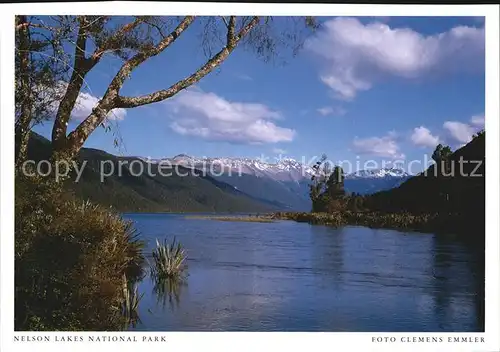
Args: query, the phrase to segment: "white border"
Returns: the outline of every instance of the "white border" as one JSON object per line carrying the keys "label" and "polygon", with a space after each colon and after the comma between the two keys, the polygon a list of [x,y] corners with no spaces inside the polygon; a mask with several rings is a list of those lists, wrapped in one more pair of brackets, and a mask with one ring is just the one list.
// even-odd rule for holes
{"label": "white border", "polygon": [[[138,347],[151,349],[206,350],[231,350],[252,351],[265,349],[310,350],[322,347],[331,350],[363,349],[387,351],[413,350],[460,351],[500,351],[499,336],[499,307],[500,229],[498,221],[499,207],[499,95],[499,7],[495,5],[389,5],[297,4],[179,3],[129,2],[95,2],[89,3],[0,4],[1,52],[1,150],[1,222],[1,324],[0,351],[29,351],[33,346],[38,351],[67,351],[68,347],[73,351],[83,351],[89,348],[103,350],[114,346],[123,351],[134,351]],[[166,336],[167,343],[68,343],[56,342],[34,343],[13,343],[13,300],[14,282],[13,273],[14,193],[13,157],[14,137],[13,133],[14,99],[13,88],[14,82],[14,30],[14,13],[32,14],[86,14],[183,15],[187,13],[199,15],[262,15],[277,14],[281,15],[360,16],[486,16],[486,123],[488,130],[486,141],[486,156],[488,160],[488,176],[486,180],[486,215],[487,219],[486,236],[486,332],[482,334],[459,334],[437,333],[416,334],[346,333],[144,333],[127,333],[127,336],[136,336],[140,340],[142,336]],[[399,341],[402,336],[441,336],[445,339],[449,336],[483,336],[487,341],[483,344],[462,343],[458,344],[440,343],[429,344],[415,343],[371,343],[371,337],[393,336]],[[34,333],[28,335],[51,335],[53,341],[55,336],[87,336],[93,333]],[[101,336],[116,336],[120,333],[97,333]]]}

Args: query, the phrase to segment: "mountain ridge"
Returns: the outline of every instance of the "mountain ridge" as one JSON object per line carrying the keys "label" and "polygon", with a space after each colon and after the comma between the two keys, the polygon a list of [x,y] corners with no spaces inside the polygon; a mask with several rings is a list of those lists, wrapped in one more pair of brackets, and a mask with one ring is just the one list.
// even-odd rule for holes
{"label": "mountain ridge", "polygon": [[[275,204],[279,204],[284,209],[292,210],[309,211],[312,205],[309,195],[309,187],[311,176],[316,172],[311,167],[291,158],[281,158],[272,163],[263,161],[258,158],[230,157],[196,157],[185,154],[179,154],[174,156],[157,159],[141,159],[154,164],[175,165],[196,169],[233,186],[239,190]],[[369,194],[399,186],[412,176],[401,168],[391,167],[360,170],[345,175],[345,188],[348,193]]]}
{"label": "mountain ridge", "polygon": [[[273,163],[259,160],[259,158],[233,157],[197,157],[184,154],[179,154],[172,157],[167,157],[158,159],[154,159],[139,157],[144,161],[154,163],[162,163],[186,166],[207,170],[207,166],[213,167],[211,171],[227,171],[258,175],[264,174],[270,177],[285,171],[290,172],[296,171],[291,179],[299,181],[303,178],[309,178],[315,173],[312,167],[296,160],[292,158],[282,158]],[[346,179],[353,178],[388,177],[408,177],[413,176],[401,168],[395,167],[383,167],[385,168],[362,169],[344,174]],[[299,173],[302,177],[300,178],[296,177]],[[282,180],[279,177],[274,179]]]}
{"label": "mountain ridge", "polygon": [[[309,195],[309,182],[314,169],[291,158],[283,158],[272,163],[250,158],[231,158],[227,157],[197,158],[182,153],[170,158],[152,159],[135,156],[117,156],[95,148],[83,148],[78,159],[89,161],[89,168],[84,172],[81,184],[70,187],[78,196],[125,211],[218,211],[225,212],[233,210],[259,212],[282,210],[310,211],[312,204]],[[346,191],[362,194],[368,194],[396,187],[409,177],[403,170],[395,168],[363,170],[356,173],[347,174],[345,180]],[[172,177],[148,176],[134,177],[127,169],[124,177],[107,177],[104,183],[99,181],[99,160],[110,160],[115,164],[123,160],[138,160],[145,163],[151,163],[150,167],[158,172],[160,165],[179,169],[182,174],[190,174],[186,178],[176,175]],[[29,150],[29,157],[36,160],[49,159],[51,152],[51,142],[33,132]]]}
{"label": "mountain ridge", "polygon": [[[78,156],[78,162],[87,161],[79,182],[73,182],[73,178],[65,184],[67,190],[83,200],[87,199],[99,204],[112,207],[119,211],[130,212],[262,212],[271,211],[282,208],[280,204],[276,204],[246,193],[208,175],[195,176],[189,173],[189,169],[180,170],[188,176],[176,175],[173,171],[170,176],[161,176],[157,170],[152,170],[155,175],[144,173],[138,176],[134,174],[128,166],[122,167],[122,175],[113,174],[107,177],[101,182],[100,168],[104,167],[101,161],[111,161],[116,171],[120,161],[127,160],[131,161],[140,159],[133,157],[119,157],[98,149],[90,148],[82,148]],[[52,150],[52,146],[49,140],[33,132],[28,145],[28,159],[33,161],[50,160]]]}

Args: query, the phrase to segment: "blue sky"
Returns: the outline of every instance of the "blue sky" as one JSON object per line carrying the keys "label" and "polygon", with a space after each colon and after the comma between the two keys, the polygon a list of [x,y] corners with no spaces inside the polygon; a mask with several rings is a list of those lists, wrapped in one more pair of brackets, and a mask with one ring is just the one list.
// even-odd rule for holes
{"label": "blue sky", "polygon": [[[238,48],[223,64],[194,87],[164,102],[115,112],[111,127],[123,142],[119,149],[113,146],[114,134],[98,128],[84,146],[103,149],[111,153],[158,158],[183,153],[196,156],[265,157],[270,161],[279,154],[306,161],[325,152],[331,160],[348,160],[362,164],[369,160],[378,162],[422,160],[439,142],[449,144],[454,149],[466,143],[472,134],[484,126],[484,25],[481,19],[441,17],[410,18],[406,17],[356,18],[321,18],[324,26],[307,40],[301,52],[294,58],[283,51],[287,64],[283,65],[264,62],[246,48]],[[140,66],[122,88],[122,95],[144,94],[165,88],[191,73],[206,60],[194,25],[163,53]],[[88,88],[82,91],[82,104],[74,110],[74,120],[70,129],[88,113],[120,66],[119,59],[111,58],[100,63],[87,77]],[[51,124],[47,123],[34,129],[50,137]],[[285,28],[278,19],[277,28]]]}

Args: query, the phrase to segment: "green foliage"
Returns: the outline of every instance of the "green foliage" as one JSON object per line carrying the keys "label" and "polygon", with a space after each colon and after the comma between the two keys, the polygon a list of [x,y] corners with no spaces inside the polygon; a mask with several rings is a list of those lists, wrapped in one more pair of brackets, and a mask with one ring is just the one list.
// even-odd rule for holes
{"label": "green foliage", "polygon": [[185,263],[187,256],[185,251],[180,243],[174,238],[171,243],[165,238],[162,243],[156,238],[156,246],[152,252],[153,261],[150,265],[150,277],[153,283],[153,291],[157,297],[159,303],[166,305],[167,300],[171,306],[179,304],[180,298],[180,294],[182,287],[186,285],[186,273],[187,267]]}
{"label": "green foliage", "polygon": [[[339,191],[341,185],[334,180],[339,179],[332,174],[326,183],[328,189],[333,187],[333,192],[325,191],[313,199],[313,213],[278,213],[277,217],[335,226],[358,225],[373,227],[387,227],[474,234],[479,234],[478,241],[484,240],[485,208],[485,134],[480,132],[470,143],[454,152],[447,146],[438,145],[432,156],[437,162],[420,175],[411,178],[398,187],[390,190],[364,196],[357,194],[346,195]],[[334,170],[336,176],[341,175],[341,169]]]}
{"label": "green foliage", "polygon": [[413,214],[438,214],[441,219],[450,219],[447,224],[443,222],[443,226],[458,232],[468,232],[479,235],[478,239],[484,239],[485,211],[485,138],[483,134],[448,156],[446,160],[447,169],[440,168],[437,164],[431,166],[423,173],[409,179],[397,188],[376,193],[366,198],[365,206],[373,211],[389,213],[396,213],[407,212]]}
{"label": "green foliage", "polygon": [[311,177],[311,183],[309,187],[310,189],[309,194],[314,207],[314,203],[319,201],[319,198],[324,188],[326,180],[325,178],[323,164],[327,157],[324,153],[321,158],[312,166],[313,174]]}
{"label": "green foliage", "polygon": [[[15,106],[16,128],[20,127],[19,119],[23,105],[27,103],[31,111],[29,124],[30,128],[34,125],[47,120],[53,117],[53,104],[62,98],[61,91],[57,89],[59,81],[64,80],[71,68],[67,63],[68,55],[62,53],[61,41],[65,34],[55,31],[52,40],[47,40],[43,28],[30,29],[26,27],[27,33],[16,29],[15,36]],[[34,20],[34,16],[16,16],[16,25],[25,25]],[[24,54],[28,54],[28,61],[25,68],[21,63]],[[23,87],[23,79],[29,86]]]}
{"label": "green foliage", "polygon": [[443,168],[438,167],[438,164],[432,165],[423,173],[408,180],[399,187],[391,190],[376,193],[367,198],[367,205],[370,209],[390,212],[401,211],[407,211],[413,213],[437,212],[444,213],[456,213],[463,214],[464,219],[479,218],[484,222],[485,176],[485,134],[473,140],[447,157],[448,173],[443,173]]}
{"label": "green foliage", "polygon": [[344,184],[344,180],[345,178],[343,170],[340,166],[335,166],[333,171],[330,175],[326,184],[326,192],[331,200],[339,199],[345,195]]}
{"label": "green foliage", "polygon": [[186,267],[185,263],[186,257],[185,251],[180,243],[176,241],[175,236],[171,244],[166,238],[161,244],[157,238],[156,243],[156,248],[154,248],[152,254],[153,262],[150,267],[151,277],[159,280],[169,278],[180,278],[184,275]]}
{"label": "green foliage", "polygon": [[310,196],[312,203],[312,208],[313,212],[332,211],[341,207],[345,206],[344,172],[340,166],[335,166],[331,172],[324,163],[326,159],[326,155],[323,156],[313,167],[314,172],[311,179],[310,190]]}
{"label": "green foliage", "polygon": [[434,151],[432,155],[432,159],[437,163],[439,163],[448,159],[452,153],[451,147],[447,146],[443,146],[442,144],[438,144]]}
{"label": "green foliage", "polygon": [[393,213],[389,213],[370,211],[357,212],[359,211],[342,210],[330,213],[323,212],[319,213],[282,212],[274,214],[274,218],[292,220],[299,222],[304,222],[312,224],[325,225],[336,227],[341,227],[349,225],[363,226],[373,228],[385,228],[404,229],[412,231],[458,231],[461,225],[455,225],[460,218],[455,214],[441,216],[435,213],[431,214],[412,214],[407,212]]}
{"label": "green foliage", "polygon": [[145,293],[139,294],[137,285],[135,282],[127,280],[126,274],[123,275],[122,284],[123,299],[122,304],[122,314],[125,320],[125,328],[131,325],[135,326],[139,318],[138,312],[139,304],[144,294]]}
{"label": "green foliage", "polygon": [[142,268],[144,258],[142,253],[143,243],[139,241],[131,223],[123,221],[119,215],[112,213],[107,209],[76,199],[71,195],[62,191],[59,186],[46,180],[27,178],[18,173],[15,179],[15,330],[51,330],[55,331],[108,330],[119,330],[124,326],[120,308],[123,302],[122,285],[123,274],[130,280],[137,280],[143,275]]}

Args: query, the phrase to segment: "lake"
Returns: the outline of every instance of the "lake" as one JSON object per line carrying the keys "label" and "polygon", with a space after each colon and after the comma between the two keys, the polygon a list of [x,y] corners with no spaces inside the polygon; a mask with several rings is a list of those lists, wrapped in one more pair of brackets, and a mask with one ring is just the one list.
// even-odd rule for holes
{"label": "lake", "polygon": [[172,295],[159,295],[154,293],[152,281],[146,278],[139,285],[139,292],[144,293],[139,310],[140,322],[130,330],[145,331],[286,331],[411,332],[469,332],[484,331],[484,318],[481,310],[484,278],[481,253],[452,236],[448,236],[356,227],[334,228],[290,221],[280,221],[272,223],[232,222],[198,219],[186,219],[185,215],[169,214],[124,214],[125,219],[131,219],[147,244],[146,254],[148,258],[156,239],[177,237],[188,253],[188,276],[185,285],[174,286]]}

